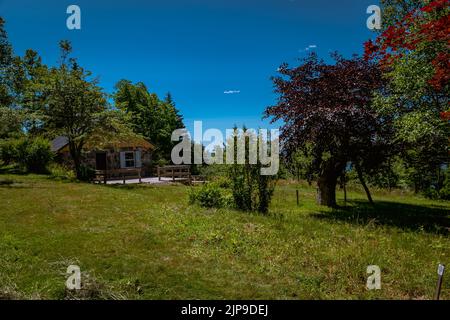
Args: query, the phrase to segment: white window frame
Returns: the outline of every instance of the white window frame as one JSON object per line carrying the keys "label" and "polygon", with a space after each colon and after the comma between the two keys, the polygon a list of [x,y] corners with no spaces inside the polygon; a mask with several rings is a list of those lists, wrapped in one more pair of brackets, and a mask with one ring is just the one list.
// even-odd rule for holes
{"label": "white window frame", "polygon": [[[120,166],[122,169],[133,168],[135,167],[135,158],[134,151],[124,151],[120,152]],[[132,155],[132,159],[128,157],[131,153]],[[126,164],[130,162],[132,162],[132,165],[128,165]]]}
{"label": "white window frame", "polygon": [[[120,152],[120,165],[122,169],[137,168],[143,167],[142,166],[142,154],[141,150],[136,150],[138,151],[124,151]],[[131,157],[126,158],[131,154],[132,154],[132,160]],[[128,165],[127,163],[131,164],[132,161],[132,165]]]}

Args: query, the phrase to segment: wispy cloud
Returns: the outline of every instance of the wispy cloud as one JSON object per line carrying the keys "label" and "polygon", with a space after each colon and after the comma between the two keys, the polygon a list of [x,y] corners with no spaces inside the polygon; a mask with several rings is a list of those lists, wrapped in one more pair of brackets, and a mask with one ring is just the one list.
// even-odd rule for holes
{"label": "wispy cloud", "polygon": [[242,91],[238,90],[228,90],[223,92],[225,93],[223,94],[238,94]]}
{"label": "wispy cloud", "polygon": [[317,47],[318,46],[314,44],[310,44],[312,45],[309,45],[305,48],[304,49],[300,49],[299,52],[303,52],[313,50],[311,49],[316,49]]}

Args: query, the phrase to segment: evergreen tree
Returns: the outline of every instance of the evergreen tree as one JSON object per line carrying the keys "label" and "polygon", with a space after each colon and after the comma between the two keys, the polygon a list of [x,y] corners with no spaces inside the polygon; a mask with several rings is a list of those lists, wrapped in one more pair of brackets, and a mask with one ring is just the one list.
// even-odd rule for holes
{"label": "evergreen tree", "polygon": [[130,81],[126,80],[121,80],[115,85],[114,101],[116,107],[130,115],[132,126],[134,131],[150,140],[151,143],[155,145],[154,160],[169,160],[171,155],[171,151],[175,143],[171,141],[171,135],[174,130],[184,128],[183,119],[178,109],[177,109],[170,93],[167,94],[164,100],[159,99],[155,93],[150,93],[146,86],[141,82],[134,84]]}

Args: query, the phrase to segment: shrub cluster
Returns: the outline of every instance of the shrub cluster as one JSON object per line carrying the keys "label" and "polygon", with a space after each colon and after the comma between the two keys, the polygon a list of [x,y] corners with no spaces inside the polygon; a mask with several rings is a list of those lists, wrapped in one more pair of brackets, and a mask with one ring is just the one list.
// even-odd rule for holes
{"label": "shrub cluster", "polygon": [[41,137],[30,138],[24,137],[25,138],[3,140],[0,144],[0,158],[4,164],[16,163],[28,172],[35,173],[46,173],[48,164],[53,160],[53,154],[51,150],[49,141]]}
{"label": "shrub cluster", "polygon": [[253,165],[246,164],[242,165],[235,164],[230,167],[229,175],[235,207],[240,210],[247,211],[256,211],[260,213],[267,214],[269,210],[269,207],[275,186],[275,178],[272,176],[265,176],[261,175],[261,164]]}
{"label": "shrub cluster", "polygon": [[231,196],[228,190],[222,188],[216,183],[205,183],[200,187],[191,189],[189,195],[189,200],[191,204],[196,203],[203,207],[210,208],[218,208],[229,207],[231,204]]}
{"label": "shrub cluster", "polygon": [[48,168],[50,175],[51,178],[57,180],[76,180],[76,176],[73,170],[63,165],[55,163],[53,163]]}

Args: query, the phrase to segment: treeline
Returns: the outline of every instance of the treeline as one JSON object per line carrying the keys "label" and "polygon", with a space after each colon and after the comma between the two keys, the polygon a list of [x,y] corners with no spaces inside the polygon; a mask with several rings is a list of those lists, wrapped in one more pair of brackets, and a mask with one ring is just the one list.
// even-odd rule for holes
{"label": "treeline", "polygon": [[[41,139],[49,140],[59,136],[67,137],[74,170],[78,178],[82,179],[86,170],[83,166],[83,149],[91,136],[107,141],[112,138],[138,136],[148,139],[155,147],[153,156],[154,160],[166,161],[170,160],[170,151],[172,147],[171,134],[173,130],[184,127],[183,120],[170,94],[163,99],[150,92],[143,83],[134,84],[127,80],[121,80],[116,84],[115,91],[112,95],[107,94],[99,85],[98,79],[89,71],[83,68],[72,55],[72,48],[70,42],[60,41],[60,58],[54,67],[45,65],[38,53],[31,49],[27,50],[23,56],[15,55],[6,33],[4,20],[0,17],[0,160],[5,164],[14,162],[22,165],[24,169],[41,172],[52,157],[49,144]],[[17,139],[28,139],[29,143],[38,148],[42,163],[39,168],[22,162],[27,158],[37,158],[30,153],[24,157],[24,151],[17,147],[22,144]]]}

